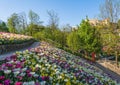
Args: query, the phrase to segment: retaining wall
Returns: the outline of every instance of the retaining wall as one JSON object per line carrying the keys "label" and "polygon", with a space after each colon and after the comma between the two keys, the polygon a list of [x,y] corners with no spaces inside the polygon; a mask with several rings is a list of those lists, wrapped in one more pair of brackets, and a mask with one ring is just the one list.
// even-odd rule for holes
{"label": "retaining wall", "polygon": [[5,53],[8,52],[16,50],[21,49],[25,47],[27,47],[34,43],[34,40],[31,40],[24,43],[20,44],[5,45],[0,45],[0,55]]}

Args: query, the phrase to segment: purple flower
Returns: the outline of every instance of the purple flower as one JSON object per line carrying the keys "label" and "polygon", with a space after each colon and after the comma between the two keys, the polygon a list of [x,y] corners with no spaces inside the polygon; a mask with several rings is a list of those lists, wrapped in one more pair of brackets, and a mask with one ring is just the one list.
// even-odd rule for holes
{"label": "purple flower", "polygon": [[13,55],[9,57],[12,59],[16,59],[17,57],[17,55]]}
{"label": "purple flower", "polygon": [[48,76],[44,76],[43,75],[42,80],[45,81],[49,80],[49,77]]}
{"label": "purple flower", "polygon": [[36,82],[35,85],[40,85],[40,83],[38,82]]}
{"label": "purple flower", "polygon": [[10,80],[8,79],[4,81],[4,85],[10,85]]}
{"label": "purple flower", "polygon": [[28,75],[27,73],[28,77],[32,77],[32,74],[28,73]]}

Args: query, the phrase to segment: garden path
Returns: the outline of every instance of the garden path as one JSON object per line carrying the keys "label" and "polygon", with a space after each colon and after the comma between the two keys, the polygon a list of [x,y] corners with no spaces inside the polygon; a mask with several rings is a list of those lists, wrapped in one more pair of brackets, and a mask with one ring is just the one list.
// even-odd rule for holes
{"label": "garden path", "polygon": [[104,73],[109,74],[112,79],[117,81],[118,84],[116,85],[120,85],[120,75],[114,72],[107,68],[102,65],[102,63],[103,63],[105,62],[98,60],[100,61],[95,62],[93,65],[101,69],[101,71],[102,69]]}

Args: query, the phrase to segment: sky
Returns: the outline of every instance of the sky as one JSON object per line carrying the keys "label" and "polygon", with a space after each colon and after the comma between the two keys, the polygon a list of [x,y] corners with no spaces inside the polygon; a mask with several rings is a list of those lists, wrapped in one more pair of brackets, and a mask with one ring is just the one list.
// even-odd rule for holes
{"label": "sky", "polygon": [[6,22],[7,22],[7,19],[12,15],[10,14],[17,13],[25,12],[28,17],[28,14],[30,10],[31,10],[35,12],[40,16],[40,20],[44,22],[43,24],[46,25],[48,24],[49,17],[48,16],[47,11],[52,10],[57,13],[59,18],[59,22],[60,26],[64,25],[69,24],[72,26],[76,26],[76,25],[80,24],[81,20],[86,18],[87,15],[89,19],[91,19],[98,18],[99,12],[99,6],[104,3],[104,0],[0,0],[0,20],[2,20]]}

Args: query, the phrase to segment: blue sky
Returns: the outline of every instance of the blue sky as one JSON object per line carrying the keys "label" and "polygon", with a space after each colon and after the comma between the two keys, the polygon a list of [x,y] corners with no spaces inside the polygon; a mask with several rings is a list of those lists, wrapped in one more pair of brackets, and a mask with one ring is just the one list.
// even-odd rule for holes
{"label": "blue sky", "polygon": [[39,14],[40,17],[43,22],[44,20],[44,24],[47,25],[48,23],[48,18],[49,18],[47,14],[47,10],[54,10],[58,15],[60,19],[59,23],[60,23],[61,26],[67,24],[71,24],[69,25],[74,26],[80,24],[81,20],[86,18],[86,14],[90,19],[97,18],[99,13],[99,8],[100,4],[101,4],[105,1],[103,0],[0,0],[0,19],[6,22],[8,18],[13,13],[18,13],[25,12],[27,16],[30,9],[31,10],[32,10],[38,14]]}

